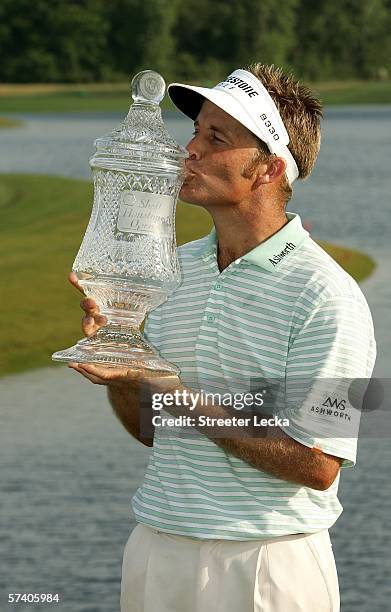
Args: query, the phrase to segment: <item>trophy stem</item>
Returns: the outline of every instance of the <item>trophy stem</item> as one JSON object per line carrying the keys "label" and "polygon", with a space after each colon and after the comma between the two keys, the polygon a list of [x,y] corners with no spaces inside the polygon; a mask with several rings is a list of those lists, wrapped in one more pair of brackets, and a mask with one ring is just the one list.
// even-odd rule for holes
{"label": "trophy stem", "polygon": [[110,321],[92,336],[81,340],[71,348],[54,353],[52,357],[55,361],[99,364],[112,367],[127,367],[133,369],[145,369],[167,373],[178,374],[180,369],[162,358],[151,344],[147,342],[140,330],[139,324],[134,319],[126,323]]}

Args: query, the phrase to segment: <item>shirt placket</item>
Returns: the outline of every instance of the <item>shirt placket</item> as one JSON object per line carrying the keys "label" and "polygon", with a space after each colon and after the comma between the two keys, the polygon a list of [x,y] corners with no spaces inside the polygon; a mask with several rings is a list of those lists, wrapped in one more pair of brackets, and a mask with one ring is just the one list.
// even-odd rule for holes
{"label": "shirt placket", "polygon": [[[195,352],[198,376],[198,380],[201,386],[203,382],[209,383],[213,381],[206,381],[204,370],[205,359],[202,353],[205,349],[212,353],[215,359],[219,362],[218,341],[218,333],[221,313],[224,307],[221,303],[221,299],[224,295],[225,283],[229,280],[239,267],[241,260],[240,258],[231,263],[227,268],[220,272],[217,264],[216,257],[212,255],[208,259],[208,263],[213,274],[209,295],[205,303],[205,308],[200,327],[199,337],[196,343]],[[217,375],[221,382],[224,378],[221,363],[217,363],[211,367]]]}

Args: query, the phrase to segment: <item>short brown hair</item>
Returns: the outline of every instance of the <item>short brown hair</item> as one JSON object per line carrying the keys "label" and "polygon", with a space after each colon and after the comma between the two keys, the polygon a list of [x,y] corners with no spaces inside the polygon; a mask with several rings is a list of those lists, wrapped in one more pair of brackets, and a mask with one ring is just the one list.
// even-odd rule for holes
{"label": "short brown hair", "polygon": [[[254,63],[244,69],[254,74],[260,80],[271,96],[278,109],[289,136],[290,141],[288,147],[296,162],[299,173],[299,178],[303,179],[309,176],[314,166],[320,147],[321,136],[320,131],[320,123],[323,115],[321,102],[309,88],[300,84],[292,74],[284,74],[281,68],[277,68],[273,65],[264,65],[260,63]],[[283,188],[287,202],[290,198],[293,191],[286,180]],[[269,156],[270,152],[265,144],[260,141],[260,151]]]}

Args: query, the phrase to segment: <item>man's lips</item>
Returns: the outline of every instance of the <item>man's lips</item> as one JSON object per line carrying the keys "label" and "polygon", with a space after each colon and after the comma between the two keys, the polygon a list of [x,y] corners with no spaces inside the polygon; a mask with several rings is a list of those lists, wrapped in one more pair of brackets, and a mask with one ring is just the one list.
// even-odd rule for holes
{"label": "man's lips", "polygon": [[194,169],[187,163],[185,163],[185,173],[187,174],[191,174],[195,175],[196,173]]}
{"label": "man's lips", "polygon": [[196,173],[186,168],[185,173],[185,177],[184,182],[188,182],[189,181],[195,177]]}

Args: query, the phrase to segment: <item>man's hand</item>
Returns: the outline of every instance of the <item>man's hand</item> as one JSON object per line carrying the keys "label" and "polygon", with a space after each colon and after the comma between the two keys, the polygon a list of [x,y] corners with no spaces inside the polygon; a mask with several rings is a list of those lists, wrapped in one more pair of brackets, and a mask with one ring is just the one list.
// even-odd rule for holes
{"label": "man's hand", "polygon": [[116,366],[112,367],[83,363],[70,363],[69,366],[80,373],[94,384],[105,385],[111,387],[123,387],[127,389],[129,393],[139,393],[147,388],[150,394],[171,392],[177,389],[183,388],[180,378],[173,374],[167,374],[146,369],[132,368],[127,367],[121,368]]}
{"label": "man's hand", "polygon": [[[164,393],[181,386],[180,380],[177,376],[160,372],[156,372],[148,369],[111,367],[92,364],[78,363],[70,363],[69,366],[80,373],[85,377],[95,384],[110,386],[119,386],[126,385],[129,392],[139,392],[143,385],[156,389],[156,392]],[[103,326],[107,323],[107,318],[100,314],[100,310],[95,301],[91,298],[85,298],[79,303],[85,314],[82,319],[82,330],[85,336],[89,337],[93,335]],[[71,272],[68,277],[71,284],[85,295],[75,273]]]}
{"label": "man's hand", "polygon": [[[91,298],[84,298],[80,303],[80,305],[85,314],[82,320],[82,330],[85,336],[89,337],[95,334],[99,328],[106,324],[107,320],[105,316],[101,315],[98,307],[95,301]],[[80,291],[84,296],[84,292],[79,282],[75,273],[71,272],[68,278],[70,283]]]}

